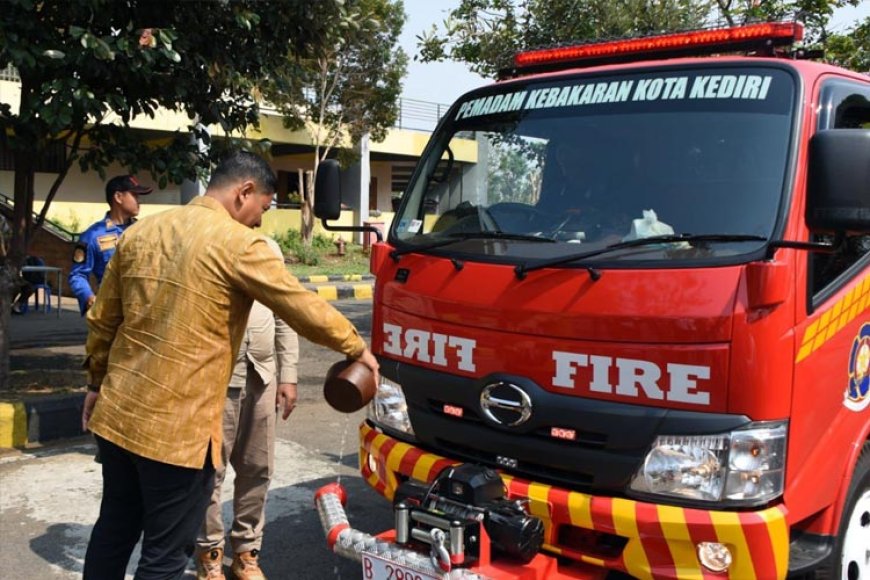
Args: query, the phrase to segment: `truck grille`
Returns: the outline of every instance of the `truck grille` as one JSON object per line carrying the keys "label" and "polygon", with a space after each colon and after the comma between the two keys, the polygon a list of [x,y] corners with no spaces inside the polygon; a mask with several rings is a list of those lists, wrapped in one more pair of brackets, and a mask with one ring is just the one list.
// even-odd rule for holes
{"label": "truck grille", "polygon": [[[477,379],[456,376],[382,358],[380,362],[382,375],[402,385],[416,437],[421,446],[444,456],[494,467],[537,481],[545,482],[580,491],[621,495],[659,434],[707,434],[729,431],[750,423],[746,416],[694,412],[624,404],[551,393],[525,377],[496,374]],[[499,381],[509,383],[528,395],[525,401],[531,408],[528,418],[520,424],[499,423],[486,415],[481,406],[481,394],[485,387]]]}

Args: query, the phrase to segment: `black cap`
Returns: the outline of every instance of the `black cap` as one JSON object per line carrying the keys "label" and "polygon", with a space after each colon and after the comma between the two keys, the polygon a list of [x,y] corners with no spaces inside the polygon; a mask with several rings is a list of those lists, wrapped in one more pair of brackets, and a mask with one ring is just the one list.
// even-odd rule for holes
{"label": "black cap", "polygon": [[110,203],[114,193],[127,191],[141,195],[146,195],[152,192],[153,188],[141,185],[134,175],[123,175],[117,176],[108,181],[106,185],[106,201]]}

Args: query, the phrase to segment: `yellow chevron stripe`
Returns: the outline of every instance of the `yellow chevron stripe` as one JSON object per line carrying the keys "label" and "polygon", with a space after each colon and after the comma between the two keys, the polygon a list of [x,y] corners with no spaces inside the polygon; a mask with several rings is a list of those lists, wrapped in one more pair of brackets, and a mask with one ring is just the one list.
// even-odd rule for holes
{"label": "yellow chevron stripe", "polygon": [[438,459],[438,456],[426,453],[415,464],[413,468],[412,475],[413,478],[424,482],[428,481],[428,476],[432,467]]}
{"label": "yellow chevron stripe", "polygon": [[771,509],[757,512],[760,517],[766,522],[774,553],[777,575],[778,578],[784,578],[787,573],[789,550],[789,537],[788,526],[783,512],[776,507]]}
{"label": "yellow chevron stripe", "polygon": [[379,478],[377,474],[375,473],[371,473],[366,479],[367,482],[370,487],[375,488],[378,482],[379,482]]}
{"label": "yellow chevron stripe", "polygon": [[861,308],[864,309],[870,306],[870,275],[864,281],[862,291],[862,297]]}
{"label": "yellow chevron stripe", "polygon": [[587,529],[594,529],[591,513],[591,497],[587,495],[574,492],[568,493],[568,504],[570,520],[572,525]]}
{"label": "yellow chevron stripe", "polygon": [[832,321],[827,330],[825,341],[831,339],[834,334],[839,331],[842,326],[846,324],[847,320],[848,310],[843,308],[843,302],[838,301],[831,310],[832,314]]}
{"label": "yellow chevron stripe", "polygon": [[551,487],[543,484],[531,483],[528,488],[529,508],[530,514],[539,518],[543,521],[545,528],[544,537],[553,541],[552,511],[548,496],[550,488]]}
{"label": "yellow chevron stripe", "polygon": [[358,274],[348,274],[343,277],[344,281],[361,281],[362,279],[362,275]]}
{"label": "yellow chevron stripe", "polygon": [[806,358],[833,337],[848,324],[864,313],[870,305],[870,275],[861,281],[844,296],[834,304],[817,319],[810,324],[805,331],[795,362],[800,362]]}
{"label": "yellow chevron stripe", "polygon": [[[391,501],[398,486],[398,482],[394,474],[398,472],[403,456],[412,448],[408,444],[397,442],[391,450],[385,459],[386,471],[386,479],[385,483],[387,488],[385,492],[386,497]],[[380,445],[389,440],[386,436],[378,435],[375,441],[382,441],[378,445],[378,454],[380,457]]]}
{"label": "yellow chevron stripe", "polygon": [[819,326],[819,320],[817,319],[810,324],[805,331],[801,347],[796,362],[799,362],[811,354],[813,341],[815,335]]}
{"label": "yellow chevron stripe", "polygon": [[623,559],[628,573],[642,580],[652,578],[649,563],[639,536],[635,511],[635,502],[616,497],[612,501],[612,508],[613,518],[616,534],[629,539],[623,551]]}
{"label": "yellow chevron stripe", "polygon": [[311,283],[324,283],[329,281],[329,279],[327,275],[312,275],[308,277],[308,281]]}
{"label": "yellow chevron stripe", "polygon": [[860,308],[862,300],[861,302],[860,300],[855,302],[852,308],[852,310],[850,314],[850,321],[853,320],[858,317],[858,316],[861,312],[861,308]]}
{"label": "yellow chevron stripe", "polygon": [[730,512],[711,511],[709,513],[715,529],[718,541],[728,545],[731,550],[733,558],[733,563],[729,571],[729,577],[738,580],[755,580],[756,575],[751,553],[748,546],[738,514]]}
{"label": "yellow chevron stripe", "polygon": [[686,523],[684,509],[672,506],[657,505],[658,518],[670,551],[672,559],[675,564],[677,577],[692,580],[702,580],[703,576],[697,558],[695,549]]}

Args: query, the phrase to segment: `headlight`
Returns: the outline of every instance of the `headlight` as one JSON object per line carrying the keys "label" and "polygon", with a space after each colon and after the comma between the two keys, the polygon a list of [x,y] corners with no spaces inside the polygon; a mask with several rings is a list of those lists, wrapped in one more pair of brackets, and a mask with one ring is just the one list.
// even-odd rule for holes
{"label": "headlight", "polygon": [[756,505],[765,503],[782,494],[783,488],[787,426],[785,422],[755,423],[748,428],[720,435],[700,436],[659,436],[630,484],[631,492],[683,498],[689,500],[736,505]]}
{"label": "headlight", "polygon": [[368,408],[367,415],[369,420],[378,425],[413,436],[414,434],[407,410],[407,405],[401,385],[381,375],[380,382],[376,393]]}

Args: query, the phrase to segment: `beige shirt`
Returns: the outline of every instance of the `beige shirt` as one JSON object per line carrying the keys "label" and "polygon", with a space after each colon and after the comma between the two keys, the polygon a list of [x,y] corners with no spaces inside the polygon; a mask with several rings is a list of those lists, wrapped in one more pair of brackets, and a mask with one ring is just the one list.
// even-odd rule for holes
{"label": "beige shirt", "polygon": [[[230,388],[242,388],[246,386],[249,362],[264,384],[268,385],[277,377],[278,384],[297,383],[297,367],[299,347],[297,334],[282,320],[260,302],[254,301],[250,312],[244,338],[239,351],[229,384]],[[283,255],[277,243],[271,238],[265,239],[275,254],[283,260]]]}
{"label": "beige shirt", "polygon": [[210,444],[213,465],[221,465],[222,412],[226,390],[253,300],[260,301],[305,338],[355,358],[367,348],[351,323],[326,301],[303,287],[288,271],[261,235],[235,221],[218,201],[202,196],[181,207],[141,220],[122,237],[105,273],[95,305],[87,313],[89,332],[86,347],[90,383],[102,386],[89,426],[95,434],[140,456],[183,467],[202,468]]}

